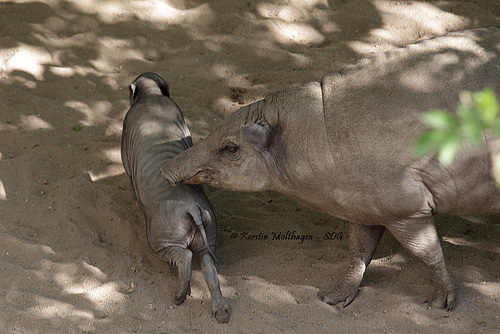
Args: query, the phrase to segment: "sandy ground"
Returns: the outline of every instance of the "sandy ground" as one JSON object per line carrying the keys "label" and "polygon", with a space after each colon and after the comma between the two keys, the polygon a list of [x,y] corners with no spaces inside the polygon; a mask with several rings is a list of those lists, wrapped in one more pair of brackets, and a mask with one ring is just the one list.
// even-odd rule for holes
{"label": "sandy ground", "polygon": [[[147,244],[144,219],[133,201],[131,186],[121,164],[119,148],[123,118],[129,106],[127,87],[138,74],[153,70],[170,82],[172,97],[182,109],[196,143],[203,139],[219,121],[242,105],[297,84],[319,80],[325,74],[373,54],[447,32],[470,27],[500,25],[500,3],[496,0],[456,1],[309,0],[223,1],[173,0],[115,1],[107,0],[44,0],[36,1],[0,1],[0,333],[258,333],[366,333],[489,333],[500,332],[500,227],[497,216],[439,217],[437,223],[447,266],[456,283],[460,303],[453,313],[427,308],[423,303],[432,285],[422,267],[412,259],[390,235],[386,234],[364,279],[358,298],[344,310],[319,302],[317,291],[333,285],[344,273],[347,255],[347,222],[311,211],[276,193],[235,193],[214,189],[206,189],[218,217],[218,270],[223,292],[233,308],[230,323],[219,325],[211,315],[210,297],[199,266],[195,264],[191,296],[179,307],[172,300],[177,283],[176,272],[156,257]],[[288,232],[312,237],[302,242],[272,239]]]}

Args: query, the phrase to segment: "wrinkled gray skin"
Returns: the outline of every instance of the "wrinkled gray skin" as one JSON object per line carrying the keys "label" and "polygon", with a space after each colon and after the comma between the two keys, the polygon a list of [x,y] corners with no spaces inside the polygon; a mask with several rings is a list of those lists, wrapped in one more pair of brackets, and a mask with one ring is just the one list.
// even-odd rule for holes
{"label": "wrinkled gray skin", "polygon": [[500,211],[500,194],[490,174],[491,163],[487,152],[464,145],[460,156],[448,169],[441,166],[434,157],[416,158],[413,152],[413,141],[424,129],[420,121],[422,112],[436,108],[455,110],[461,89],[477,91],[489,84],[500,95],[500,28],[490,28],[456,32],[381,54],[347,67],[340,72],[325,76],[320,83],[311,83],[276,93],[236,111],[202,142],[182,153],[162,167],[162,173],[171,184],[200,183],[237,191],[274,190],[288,195],[307,206],[350,222],[349,263],[347,273],[337,286],[319,295],[328,305],[341,303],[345,306],[354,300],[364,273],[385,230],[389,230],[404,247],[428,269],[435,284],[435,290],[428,300],[430,305],[451,310],[456,304],[453,282],[445,267],[443,256],[433,219],[433,214],[465,214],[475,212]]}
{"label": "wrinkled gray skin", "polygon": [[230,317],[229,307],[221,292],[216,269],[214,265],[214,257],[216,234],[216,220],[211,206],[200,186],[188,185],[173,188],[165,181],[160,172],[160,167],[176,155],[192,146],[190,133],[179,108],[169,97],[168,85],[158,74],[146,73],[138,77],[130,86],[131,107],[124,120],[121,151],[122,161],[134,189],[134,196],[146,219],[148,240],[151,247],[162,260],[178,268],[180,285],[175,295],[175,304],[181,304],[191,292],[190,287],[193,253],[197,256],[212,297],[212,311],[219,323],[228,322]]}

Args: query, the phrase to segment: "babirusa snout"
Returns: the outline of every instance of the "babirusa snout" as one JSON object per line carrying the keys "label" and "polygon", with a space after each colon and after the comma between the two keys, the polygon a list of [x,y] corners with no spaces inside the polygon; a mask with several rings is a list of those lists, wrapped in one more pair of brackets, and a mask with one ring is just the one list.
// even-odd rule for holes
{"label": "babirusa snout", "polygon": [[165,179],[173,186],[175,186],[179,184],[179,179],[172,170],[168,163],[166,163],[160,170]]}

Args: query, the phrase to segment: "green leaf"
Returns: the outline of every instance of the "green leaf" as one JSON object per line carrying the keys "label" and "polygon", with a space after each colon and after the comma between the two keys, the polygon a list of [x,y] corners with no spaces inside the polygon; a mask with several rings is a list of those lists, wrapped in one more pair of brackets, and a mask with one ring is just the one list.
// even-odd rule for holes
{"label": "green leaf", "polygon": [[420,135],[417,139],[415,143],[415,151],[418,156],[422,156],[430,154],[435,153],[441,145],[446,139],[448,133],[438,130],[429,130]]}
{"label": "green leaf", "polygon": [[77,126],[76,124],[75,129],[75,131],[78,133],[81,129],[78,124]]}
{"label": "green leaf", "polygon": [[469,140],[477,146],[480,146],[483,141],[484,126],[478,114],[472,109],[462,104],[457,107],[457,114],[459,117],[461,125],[461,133],[465,139]]}
{"label": "green leaf", "polygon": [[[469,141],[477,145],[482,145],[486,133],[493,132],[498,137],[500,137],[500,105],[492,88],[486,88],[481,91],[473,93],[466,91],[460,92],[460,103],[457,109],[456,116],[443,110],[432,110],[422,115],[422,122],[431,129],[421,135],[415,142],[415,151],[420,156],[432,153],[439,149],[438,159],[442,165],[446,166],[450,165],[459,153],[463,141]],[[498,174],[498,179],[500,179],[500,167],[496,167]],[[500,157],[498,163],[500,166]]]}
{"label": "green leaf", "polygon": [[443,130],[448,130],[456,128],[458,124],[457,119],[450,113],[446,111],[437,109],[433,110],[427,112],[422,115],[422,119],[423,123],[432,128]]}
{"label": "green leaf", "polygon": [[494,133],[497,137],[500,137],[500,119],[496,118],[494,123],[492,127],[492,129]]}
{"label": "green leaf", "polygon": [[488,126],[492,126],[496,117],[499,112],[500,108],[494,92],[491,88],[486,88],[481,91],[472,94],[472,100],[473,100],[477,110],[481,116],[484,122]]}
{"label": "green leaf", "polygon": [[451,134],[446,137],[440,148],[438,156],[438,160],[442,165],[446,167],[450,165],[454,160],[458,154],[461,148],[461,139],[459,135],[455,134]]}

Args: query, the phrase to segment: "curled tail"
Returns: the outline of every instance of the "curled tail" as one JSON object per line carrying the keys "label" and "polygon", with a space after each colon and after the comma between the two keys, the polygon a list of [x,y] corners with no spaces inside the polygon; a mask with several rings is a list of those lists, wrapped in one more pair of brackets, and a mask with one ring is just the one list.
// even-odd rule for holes
{"label": "curled tail", "polygon": [[197,205],[188,209],[188,213],[192,218],[201,234],[206,247],[208,251],[215,263],[219,263],[216,258],[215,255],[209,246],[207,239],[204,222],[207,224],[212,224],[212,218],[209,212]]}

